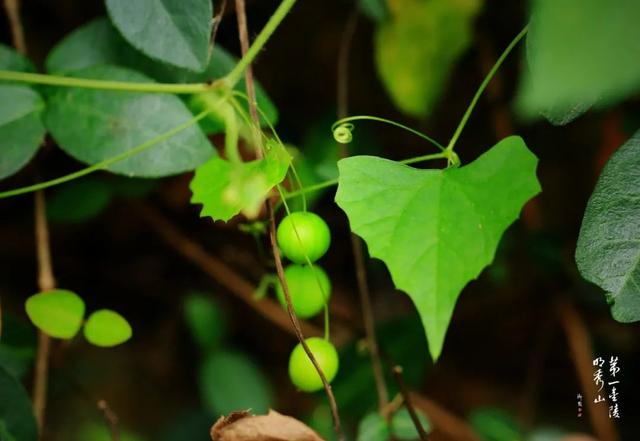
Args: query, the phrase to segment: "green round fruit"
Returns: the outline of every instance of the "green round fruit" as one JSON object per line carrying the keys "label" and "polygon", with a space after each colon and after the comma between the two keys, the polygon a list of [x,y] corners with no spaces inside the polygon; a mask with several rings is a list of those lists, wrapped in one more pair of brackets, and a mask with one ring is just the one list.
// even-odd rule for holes
{"label": "green round fruit", "polygon": [[[306,265],[291,264],[284,271],[294,310],[297,316],[304,319],[311,317],[322,311],[326,303],[329,299],[331,291],[331,283],[325,271],[317,265],[310,267]],[[284,292],[280,283],[277,283],[276,288],[277,297],[284,309],[287,308]]]}
{"label": "green round fruit", "polygon": [[[292,382],[297,388],[305,392],[314,392],[324,388],[321,379],[312,363],[300,343],[297,344],[290,355],[289,364],[289,375]],[[312,337],[305,340],[323,372],[328,382],[330,382],[334,379],[339,367],[339,359],[338,354],[334,346],[327,340],[317,337]]]}
{"label": "green round fruit", "polygon": [[322,218],[315,214],[310,212],[295,212],[285,217],[280,223],[277,229],[277,238],[278,244],[283,254],[293,262],[301,264],[306,263],[305,253],[312,263],[324,255],[328,249],[331,242],[330,231],[327,225]]}

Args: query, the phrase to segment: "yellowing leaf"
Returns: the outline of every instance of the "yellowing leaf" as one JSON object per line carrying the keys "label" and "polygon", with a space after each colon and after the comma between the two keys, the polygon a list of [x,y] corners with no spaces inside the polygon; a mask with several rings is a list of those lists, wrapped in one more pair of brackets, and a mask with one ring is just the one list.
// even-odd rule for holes
{"label": "yellowing leaf", "polygon": [[397,107],[404,112],[417,117],[427,117],[443,92],[452,67],[471,42],[472,20],[480,8],[481,0],[393,0],[388,3],[392,18],[379,24],[375,37],[375,56],[378,72],[388,93]]}
{"label": "yellowing leaf", "polygon": [[241,212],[249,218],[256,217],[262,204],[274,186],[283,181],[291,161],[291,157],[283,146],[274,142],[269,144],[270,148],[263,159],[240,163],[234,163],[218,157],[213,158],[208,162],[196,169],[195,175],[191,182],[190,187],[193,195],[190,202],[202,204],[201,217],[209,216],[215,220],[222,220],[227,221]]}

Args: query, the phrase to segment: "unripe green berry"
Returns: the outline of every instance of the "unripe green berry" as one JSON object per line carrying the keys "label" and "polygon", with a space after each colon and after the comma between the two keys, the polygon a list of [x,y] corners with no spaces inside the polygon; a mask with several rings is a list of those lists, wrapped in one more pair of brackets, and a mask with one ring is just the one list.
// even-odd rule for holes
{"label": "unripe green berry", "polygon": [[[291,264],[284,271],[286,281],[294,310],[297,316],[304,319],[312,317],[322,311],[326,303],[329,299],[331,291],[331,284],[327,275],[323,269],[317,265],[310,267],[306,265]],[[286,301],[283,289],[279,282],[276,286],[276,291],[277,297],[282,306],[286,309]]]}
{"label": "unripe green berry", "polygon": [[[308,357],[301,344],[299,342],[291,353],[289,361],[289,375],[292,382],[297,388],[305,392],[314,392],[323,388],[322,381],[313,364]],[[329,383],[334,379],[338,371],[339,365],[339,359],[338,354],[334,346],[327,340],[317,337],[312,337],[305,340]]]}
{"label": "unripe green berry", "polygon": [[330,231],[327,225],[322,218],[315,214],[310,212],[295,212],[285,217],[280,223],[277,229],[277,238],[278,244],[283,254],[292,261],[296,263],[303,264],[307,262],[305,256],[306,255],[312,263],[324,255],[328,249],[331,242]]}

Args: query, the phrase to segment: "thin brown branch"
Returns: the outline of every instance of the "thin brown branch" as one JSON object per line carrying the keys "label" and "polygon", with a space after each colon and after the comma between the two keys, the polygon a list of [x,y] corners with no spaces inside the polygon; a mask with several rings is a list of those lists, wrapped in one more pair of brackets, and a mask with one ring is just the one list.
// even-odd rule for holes
{"label": "thin brown branch", "polygon": [[106,400],[102,399],[97,402],[97,407],[102,412],[104,419],[108,426],[111,433],[111,437],[112,441],[120,441],[120,434],[118,425],[119,421],[117,414],[113,411],[109,405]]}
{"label": "thin brown branch", "polygon": [[220,8],[218,13],[212,18],[213,24],[210,39],[210,46],[209,51],[213,51],[218,30],[225,13],[227,4],[227,0],[223,0]]}
{"label": "thin brown branch", "polygon": [[432,436],[449,440],[462,441],[480,441],[480,438],[468,424],[466,421],[459,417],[432,400],[422,395],[415,393],[411,393],[411,397],[416,407],[426,414],[433,427]]}
{"label": "thin brown branch", "polygon": [[355,8],[350,15],[346,24],[341,38],[337,64],[337,111],[339,119],[347,116],[348,102],[348,83],[349,77],[348,72],[350,56],[353,38],[355,32],[358,19],[358,8]]}
{"label": "thin brown branch", "polygon": [[[44,194],[41,190],[35,193],[35,228],[38,268],[38,285],[40,291],[47,291],[56,287],[52,269],[48,226],[47,221]],[[40,330],[38,336],[38,344],[35,365],[33,393],[33,407],[41,438],[44,425],[48,379],[49,357],[51,341],[49,337]],[[20,0],[5,0],[4,6],[8,16],[14,46],[18,52],[26,55],[27,50],[23,27],[20,17]]]}
{"label": "thin brown branch", "polygon": [[[275,301],[268,299],[257,301],[254,297],[256,287],[240,275],[232,268],[208,252],[197,242],[189,237],[173,224],[157,210],[149,205],[137,204],[134,208],[138,213],[159,236],[179,253],[191,262],[262,316],[283,330],[294,335],[287,313]],[[305,334],[313,336],[322,336],[322,330],[308,322],[301,322]]]}
{"label": "thin brown branch", "polygon": [[[38,265],[38,283],[40,291],[46,291],[54,289],[55,285],[55,281],[52,268],[48,226],[46,216],[46,209],[44,195],[43,191],[41,190],[35,193],[35,229]],[[40,435],[44,426],[48,380],[49,356],[51,342],[50,337],[41,331],[38,331],[38,346],[35,364],[35,368],[33,394],[33,403],[34,411],[38,425]]]}
{"label": "thin brown branch", "polygon": [[[241,50],[242,55],[244,56],[248,50],[250,45],[248,34],[248,27],[246,15],[246,6],[244,0],[235,0],[236,13]],[[249,99],[249,110],[251,118],[254,123],[257,131],[260,126],[257,109],[254,79],[253,78],[253,73],[252,64],[249,64],[245,70],[245,79],[247,95]],[[256,153],[258,157],[262,157],[262,149],[257,148]]]}
{"label": "thin brown branch", "polygon": [[396,380],[399,386],[405,405],[416,428],[420,437],[420,441],[427,441],[428,437],[426,432],[422,425],[415,408],[413,404],[412,398],[406,386],[403,376],[403,370],[401,366],[397,365],[393,367],[393,373]]}
{"label": "thin brown branch", "polygon": [[520,399],[518,417],[522,427],[526,430],[532,429],[534,424],[536,410],[539,399],[540,387],[542,383],[544,371],[546,355],[549,349],[553,334],[555,322],[545,313],[539,315],[539,328],[536,334],[535,341],[530,356],[522,393]]}
{"label": "thin brown branch", "polygon": [[[287,306],[287,311],[297,337],[305,352],[312,363],[321,379],[330,407],[334,424],[334,429],[340,441],[344,440],[337,404],[331,387],[321,367],[307,344],[298,319],[294,311],[283,268],[281,257],[276,238],[276,232],[275,217],[271,201],[267,199],[266,204],[269,220],[269,235],[271,246],[275,261],[277,274],[282,287]],[[238,29],[243,57],[249,49],[249,42],[245,0],[235,0]],[[258,116],[254,84],[251,63],[245,71],[245,77],[250,113],[255,131],[259,130],[260,124]],[[262,157],[261,136],[255,136],[258,157]]]}
{"label": "thin brown branch", "polygon": [[[388,402],[388,392],[384,376],[375,330],[375,322],[366,272],[364,248],[361,239],[352,232],[351,241],[358,289],[365,330],[367,347],[369,351],[377,394],[379,412],[383,414]],[[350,15],[342,35],[338,57],[337,70],[337,102],[338,118],[343,118],[347,116],[348,108],[348,70],[352,43],[356,28],[358,16],[357,7]],[[347,152],[344,144],[340,144],[341,157],[347,157]]]}
{"label": "thin brown branch", "polygon": [[608,408],[604,406],[599,406],[593,402],[598,393],[597,387],[592,378],[593,372],[593,362],[594,356],[586,326],[571,302],[562,297],[558,302],[557,309],[561,324],[565,332],[575,368],[581,385],[592,427],[597,438],[602,441],[617,441],[619,437],[614,424],[608,416]]}
{"label": "thin brown branch", "polygon": [[26,55],[27,51],[23,27],[20,17],[20,0],[4,0],[4,5],[8,18],[11,31],[13,45],[19,53]]}

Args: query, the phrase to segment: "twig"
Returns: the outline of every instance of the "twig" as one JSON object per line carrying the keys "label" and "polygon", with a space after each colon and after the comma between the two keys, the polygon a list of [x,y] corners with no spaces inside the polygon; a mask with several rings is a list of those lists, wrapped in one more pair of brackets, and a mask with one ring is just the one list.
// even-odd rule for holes
{"label": "twig", "polygon": [[[38,283],[40,291],[46,291],[54,289],[55,285],[55,281],[52,269],[48,226],[46,218],[46,210],[43,190],[35,193],[35,227],[38,267]],[[48,379],[49,358],[50,346],[51,342],[50,337],[40,330],[38,333],[38,345],[35,365],[35,369],[33,393],[33,406],[41,437],[45,416],[46,402]]]}
{"label": "twig", "polygon": [[[271,246],[275,261],[277,274],[282,287],[287,306],[287,311],[297,337],[304,350],[320,377],[329,402],[334,424],[334,429],[340,441],[344,440],[337,404],[330,385],[318,362],[306,343],[299,321],[294,311],[284,272],[275,232],[276,232],[275,217],[271,201],[267,199],[266,204],[269,220],[269,234]],[[244,58],[249,48],[249,40],[247,26],[245,0],[235,0],[238,29],[242,52]],[[257,112],[255,92],[251,63],[249,63],[245,71],[245,79],[249,103],[249,108],[255,131],[259,130],[260,124]],[[261,141],[260,136],[256,136],[258,157],[262,156]]]}
{"label": "twig", "polygon": [[102,411],[104,419],[109,427],[111,434],[112,441],[120,441],[120,435],[118,425],[119,420],[115,412],[111,409],[106,400],[102,399],[97,402],[97,407]]}
{"label": "twig", "polygon": [[424,429],[421,423],[413,404],[411,396],[408,390],[404,381],[403,374],[403,370],[401,366],[397,365],[393,367],[393,373],[396,380],[398,384],[406,406],[408,411],[422,441],[427,441],[428,439],[427,434]]}
{"label": "twig", "polygon": [[585,325],[572,303],[565,298],[558,300],[557,308],[562,326],[566,335],[572,358],[585,397],[585,401],[596,438],[602,441],[617,441],[619,438],[615,427],[608,415],[606,407],[598,406],[594,403],[597,393],[597,388],[592,378],[592,364],[594,355],[591,349],[589,336]]}
{"label": "twig", "polygon": [[11,32],[13,45],[19,53],[26,55],[27,50],[22,23],[20,17],[20,0],[4,0],[4,5],[9,21]]}
{"label": "twig", "polygon": [[[56,287],[52,269],[48,227],[47,222],[44,194],[41,190],[35,193],[35,228],[38,268],[38,284],[40,291],[47,291]],[[48,376],[50,346],[51,342],[49,336],[38,330],[38,343],[35,366],[33,393],[33,406],[40,436],[42,437],[45,416]],[[20,16],[20,0],[5,0],[4,6],[8,16],[14,46],[19,53],[26,55],[27,51],[24,33]]]}
{"label": "twig", "polygon": [[337,64],[337,111],[339,119],[343,118],[347,116],[348,100],[348,83],[349,77],[348,72],[350,55],[353,38],[356,28],[359,13],[356,7],[350,15],[346,24],[341,38]]}
{"label": "twig", "polygon": [[223,0],[220,7],[219,12],[212,18],[213,24],[210,39],[210,45],[209,52],[213,51],[217,34],[218,29],[226,11],[227,0]]}
{"label": "twig", "polygon": [[[522,393],[520,399],[520,403],[518,417],[522,427],[527,430],[532,429],[535,418],[535,413],[539,398],[539,389],[543,378],[545,362],[545,357],[548,351],[554,329],[554,322],[545,314],[539,314],[539,328],[536,334],[534,345],[529,357],[529,361]],[[551,306],[548,302],[547,305]]]}
{"label": "twig", "polygon": [[[388,392],[384,377],[375,330],[375,323],[367,277],[362,239],[351,232],[351,241],[356,271],[356,276],[368,350],[371,358],[372,367],[377,394],[379,414],[383,415],[388,402]],[[358,19],[358,12],[357,7],[351,14],[345,27],[341,40],[337,66],[337,110],[339,119],[346,118],[348,110],[348,70],[351,47]],[[347,152],[344,144],[340,144],[340,152],[342,157],[347,157]]]}
{"label": "twig", "polygon": [[468,424],[467,422],[444,408],[439,404],[428,398],[416,393],[411,393],[411,397],[414,401],[416,407],[423,411],[427,415],[434,428],[433,435],[434,439],[438,435],[442,435],[449,439],[457,441],[480,441],[480,438]]}
{"label": "twig", "polygon": [[[254,295],[256,287],[223,262],[207,252],[200,244],[189,238],[156,209],[147,204],[137,204],[134,208],[138,213],[160,237],[177,251],[254,310],[283,330],[295,336],[290,324],[288,316],[279,304],[269,299],[255,300]],[[303,321],[301,325],[306,335],[322,336],[322,330],[315,326]]]}

